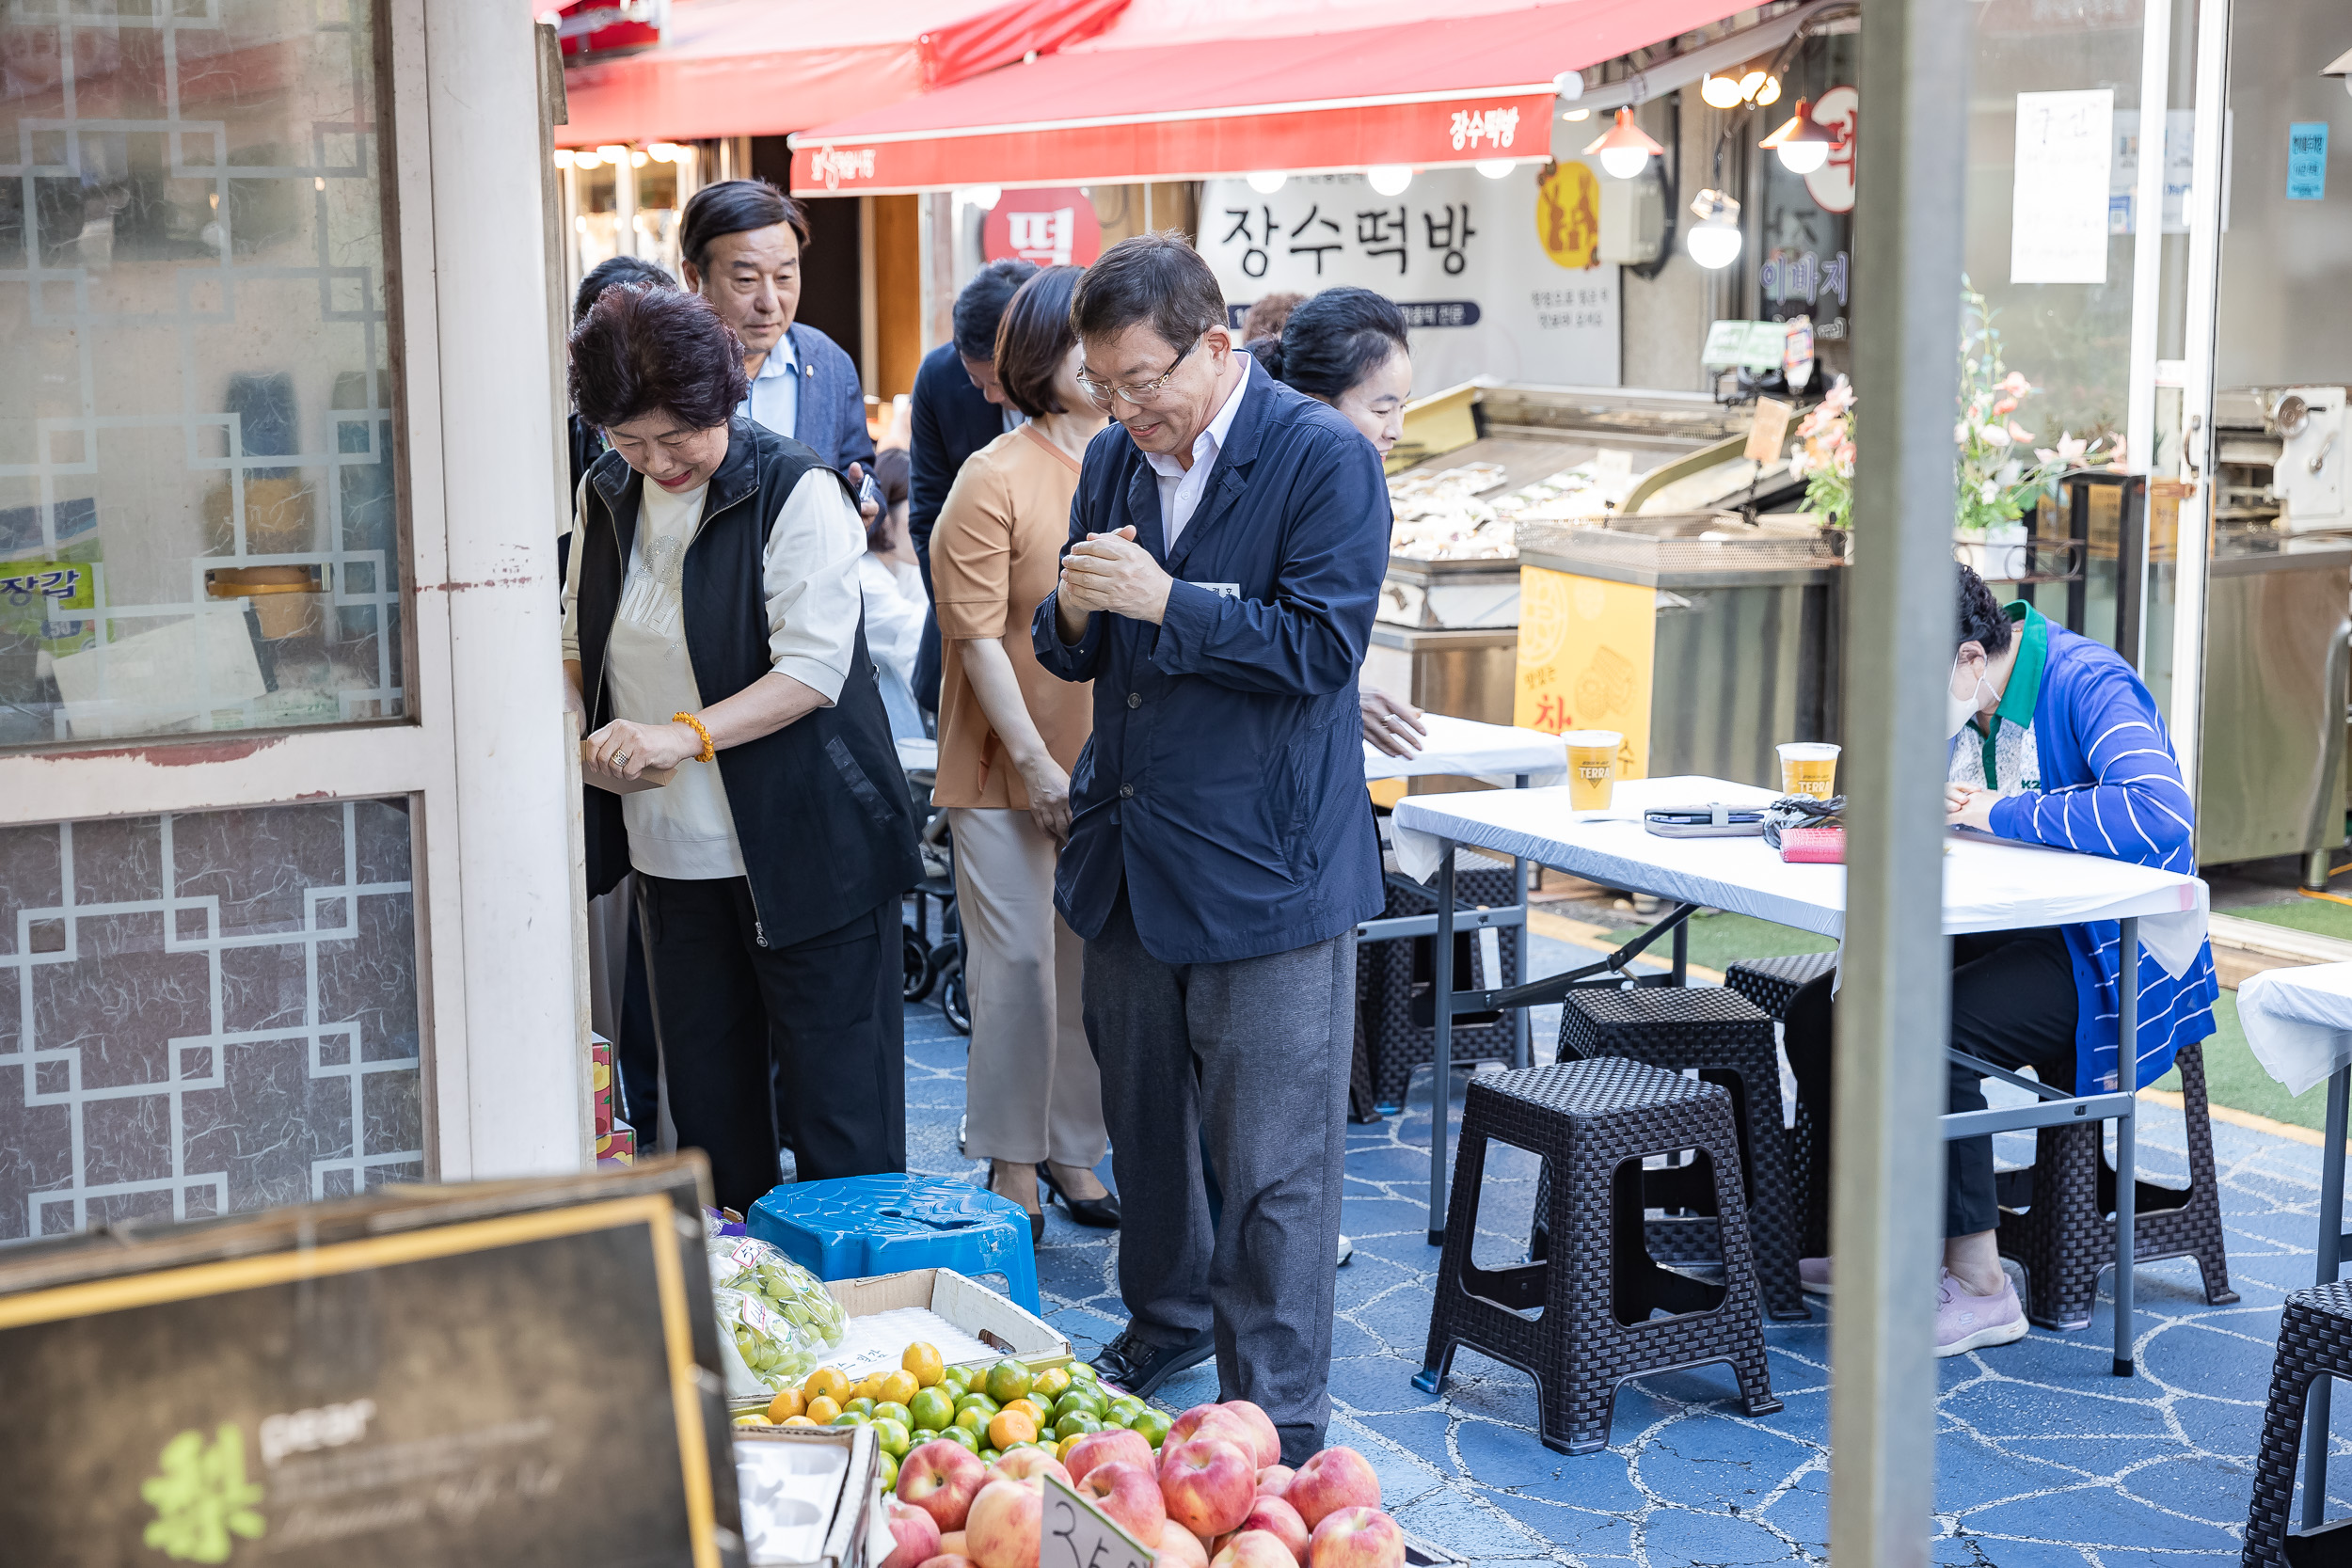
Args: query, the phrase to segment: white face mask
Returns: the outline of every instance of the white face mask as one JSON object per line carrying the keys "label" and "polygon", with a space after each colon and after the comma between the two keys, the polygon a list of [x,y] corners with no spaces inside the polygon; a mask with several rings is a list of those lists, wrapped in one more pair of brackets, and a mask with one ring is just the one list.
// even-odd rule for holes
{"label": "white face mask", "polygon": [[1958,694],[1957,689],[1964,676],[1961,661],[1956,659],[1947,691],[1947,735],[1948,739],[1957,737],[1972,718],[1979,712],[1988,697],[1997,703],[1998,694],[1980,674],[1976,676],[1966,695]]}

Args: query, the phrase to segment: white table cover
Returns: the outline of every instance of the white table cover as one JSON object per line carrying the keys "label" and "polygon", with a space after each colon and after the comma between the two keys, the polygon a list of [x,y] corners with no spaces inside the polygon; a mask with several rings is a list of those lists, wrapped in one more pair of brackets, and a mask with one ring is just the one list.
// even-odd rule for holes
{"label": "white table cover", "polygon": [[2352,1062],[2352,963],[2335,963],[2265,971],[2243,981],[2237,990],[2237,1011],[2250,1047],[2260,1065],[2293,1094],[2299,1095]]}
{"label": "white table cover", "polygon": [[1427,732],[1421,752],[1407,758],[1391,757],[1365,742],[1363,749],[1366,781],[1441,774],[1472,776],[1506,788],[1520,775],[1527,775],[1531,786],[1556,784],[1565,780],[1565,745],[1558,735],[1430,713],[1422,721]]}
{"label": "white table cover", "polygon": [[[1423,883],[1438,871],[1439,838],[1527,859],[1610,886],[1740,913],[1842,940],[1846,877],[1844,865],[1788,864],[1758,837],[1670,838],[1647,832],[1641,816],[1647,809],[1701,804],[1760,805],[1776,798],[1774,791],[1698,776],[1620,782],[1606,812],[1573,812],[1567,787],[1408,797],[1396,805],[1391,826],[1400,867]],[[1955,833],[1948,842],[1944,879],[1944,930],[1955,934],[2138,917],[2141,942],[2175,979],[2194,964],[2206,936],[2208,892],[2197,878],[2100,857]]]}

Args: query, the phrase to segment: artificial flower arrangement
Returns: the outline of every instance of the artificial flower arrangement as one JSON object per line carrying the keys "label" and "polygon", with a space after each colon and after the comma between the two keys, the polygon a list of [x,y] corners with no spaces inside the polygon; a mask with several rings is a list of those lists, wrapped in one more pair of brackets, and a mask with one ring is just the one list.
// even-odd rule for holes
{"label": "artificial flower arrangement", "polygon": [[[2122,465],[2125,444],[2120,435],[2077,438],[2064,431],[2051,447],[2035,447],[2033,435],[2012,416],[2039,390],[2020,372],[2007,369],[1987,301],[1963,280],[1959,418],[1955,424],[1955,532],[1976,538],[2014,524],[2045,495],[2055,496],[2059,476],[2076,467]],[[1855,451],[1852,436],[1853,388],[1842,374],[1797,429],[1798,444],[1788,459],[1791,477],[1806,480],[1806,507],[1836,527],[1851,526]]]}

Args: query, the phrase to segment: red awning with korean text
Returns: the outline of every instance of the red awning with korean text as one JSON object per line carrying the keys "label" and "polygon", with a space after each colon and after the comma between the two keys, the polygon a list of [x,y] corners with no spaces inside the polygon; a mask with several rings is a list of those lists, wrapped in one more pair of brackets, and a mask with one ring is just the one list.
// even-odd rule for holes
{"label": "red awning with korean text", "polygon": [[1422,167],[1549,156],[1555,76],[1661,42],[1752,8],[1724,0],[1572,0],[1518,10],[1321,34],[1083,50],[1046,56],[795,135],[792,188],[799,195],[903,192],[977,185],[1009,186],[1200,179],[1265,170],[1310,172],[1396,164]]}

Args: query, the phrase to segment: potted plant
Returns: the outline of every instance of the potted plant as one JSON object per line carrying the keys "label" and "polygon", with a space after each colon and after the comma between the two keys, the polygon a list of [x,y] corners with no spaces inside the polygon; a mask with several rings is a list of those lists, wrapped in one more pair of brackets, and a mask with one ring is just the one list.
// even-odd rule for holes
{"label": "potted plant", "polygon": [[[2015,416],[2038,390],[2021,372],[2007,369],[1986,299],[1963,281],[1963,319],[1960,348],[1962,376],[1955,426],[1955,555],[1990,580],[2016,580],[2030,569],[2024,515],[2046,495],[2056,496],[2058,480],[2070,470],[2121,464],[2124,456],[2122,437],[2103,435],[2080,439],[2064,431],[2051,447],[2036,447],[2034,436]],[[1855,453],[1851,430],[1854,392],[1842,375],[1798,427],[1798,444],[1789,460],[1791,475],[1806,480],[1806,506],[1832,527],[1850,527]]]}

